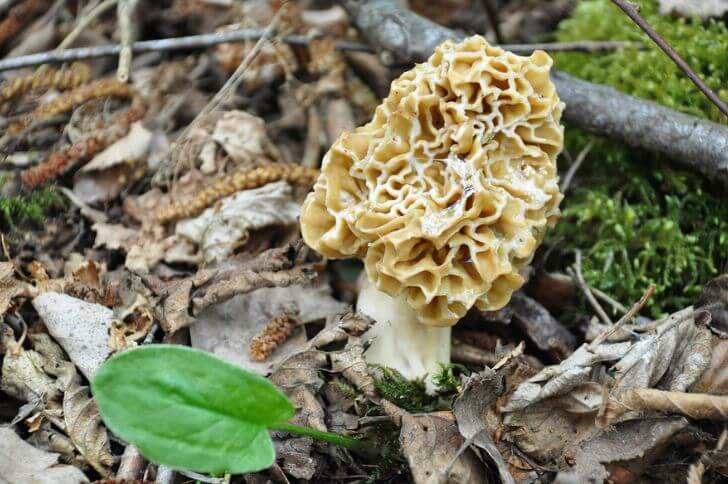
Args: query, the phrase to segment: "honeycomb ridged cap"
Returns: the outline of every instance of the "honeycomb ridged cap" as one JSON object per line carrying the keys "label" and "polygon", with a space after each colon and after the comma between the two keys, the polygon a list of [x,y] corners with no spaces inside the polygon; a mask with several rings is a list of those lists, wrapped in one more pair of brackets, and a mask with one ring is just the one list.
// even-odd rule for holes
{"label": "honeycomb ridged cap", "polygon": [[329,258],[362,258],[369,278],[378,289],[393,296],[403,294],[424,325],[447,326],[454,324],[474,305],[491,311],[504,306],[524,281],[520,272],[530,261],[548,226],[558,218],[561,198],[555,160],[563,146],[562,103],[549,76],[552,60],[543,50],[524,58],[490,45],[478,35],[456,43],[448,41],[438,46],[427,62],[415,66],[392,82],[389,96],[378,106],[371,122],[339,137],[324,157],[320,176],[302,208],[301,227],[306,243]]}

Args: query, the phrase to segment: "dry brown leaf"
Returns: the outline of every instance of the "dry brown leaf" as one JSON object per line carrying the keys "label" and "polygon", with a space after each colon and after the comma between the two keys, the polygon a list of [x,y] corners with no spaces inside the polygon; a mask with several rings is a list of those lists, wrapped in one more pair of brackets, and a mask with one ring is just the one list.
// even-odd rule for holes
{"label": "dry brown leaf", "polygon": [[14,277],[15,267],[13,263],[9,262],[0,262],[0,317],[2,317],[9,308],[11,304],[12,299],[26,291],[25,284]]}
{"label": "dry brown leaf", "polygon": [[59,454],[52,454],[36,448],[22,440],[11,428],[0,428],[0,482],[9,484],[14,483],[52,484],[85,483],[89,482],[83,472],[73,466],[57,464]]}
{"label": "dry brown leaf", "polygon": [[199,216],[178,222],[175,231],[177,235],[184,237],[198,245],[202,252],[204,261],[209,263],[227,258],[238,247],[247,242],[251,231],[270,226],[288,226],[296,223],[300,212],[300,205],[294,201],[291,186],[287,183],[282,181],[268,184],[256,189],[241,191],[224,199],[213,207],[207,209]]}
{"label": "dry brown leaf", "polygon": [[119,224],[113,224],[101,222],[97,222],[91,227],[96,233],[96,237],[94,243],[94,248],[106,248],[112,250],[123,250],[128,252],[132,245],[137,241],[139,234],[138,230],[129,228]]}
{"label": "dry brown leaf", "polygon": [[485,468],[474,452],[470,448],[461,449],[464,441],[453,418],[446,418],[437,414],[419,415],[413,415],[403,411],[401,418],[401,429],[400,438],[402,446],[402,451],[408,462],[415,483],[420,484],[461,483],[475,484],[488,482]]}
{"label": "dry brown leaf", "polygon": [[652,452],[667,444],[674,435],[688,425],[687,419],[680,417],[634,420],[617,424],[613,430],[604,432],[586,442],[582,442],[570,448],[569,452],[573,457],[574,467],[559,473],[554,482],[565,484],[569,483],[604,482],[610,477],[610,472],[605,468],[605,464],[644,458],[650,459],[660,453]]}
{"label": "dry brown leaf", "polygon": [[115,459],[110,450],[108,434],[106,429],[102,424],[100,415],[95,402],[90,396],[89,388],[84,386],[75,386],[66,390],[63,401],[63,412],[66,432],[81,455],[102,476],[108,477],[111,473],[109,468],[114,465]]}

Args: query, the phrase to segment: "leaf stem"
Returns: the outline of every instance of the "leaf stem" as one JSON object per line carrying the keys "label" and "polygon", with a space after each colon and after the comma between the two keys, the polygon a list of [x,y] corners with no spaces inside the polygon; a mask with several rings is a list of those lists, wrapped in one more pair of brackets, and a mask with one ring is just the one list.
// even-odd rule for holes
{"label": "leaf stem", "polygon": [[308,427],[300,426],[284,422],[268,427],[272,430],[277,430],[299,435],[311,437],[317,440],[323,441],[349,448],[359,447],[363,444],[362,440],[333,433],[321,431]]}

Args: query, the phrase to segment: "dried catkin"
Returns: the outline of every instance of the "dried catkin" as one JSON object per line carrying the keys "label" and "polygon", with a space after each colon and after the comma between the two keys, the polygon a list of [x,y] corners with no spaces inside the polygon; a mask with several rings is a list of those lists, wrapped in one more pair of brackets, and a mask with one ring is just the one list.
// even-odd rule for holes
{"label": "dried catkin", "polygon": [[75,107],[93,99],[108,97],[131,98],[134,93],[133,88],[129,84],[120,82],[115,79],[101,79],[81,86],[62,94],[48,102],[39,106],[34,110],[13,123],[8,128],[8,134],[16,134],[30,124],[35,121],[51,118],[58,115],[69,111]]}
{"label": "dried catkin", "polygon": [[46,10],[51,4],[51,0],[25,0],[11,8],[6,17],[0,23],[0,46],[3,47],[17,37],[17,34],[36,17]]}
{"label": "dried catkin", "polygon": [[88,82],[90,77],[90,69],[88,64],[78,62],[73,64],[67,69],[59,70],[47,67],[39,69],[31,74],[10,79],[4,82],[0,90],[0,104],[6,103],[23,95],[28,92],[33,91],[55,89],[60,91],[64,91],[76,88]]}
{"label": "dried catkin", "polygon": [[262,361],[266,359],[289,337],[300,322],[297,316],[289,314],[274,318],[266,325],[264,329],[253,338],[250,345],[250,355],[253,360]]}
{"label": "dried catkin", "polygon": [[55,152],[39,165],[25,170],[21,174],[21,178],[24,184],[33,188],[57,177],[78,163],[98,153],[127,134],[131,124],[143,118],[145,110],[140,104],[134,104],[115,123],[110,126],[93,131],[75,143]]}
{"label": "dried catkin", "polygon": [[291,183],[303,185],[311,185],[319,174],[317,169],[291,164],[270,164],[247,171],[236,172],[224,177],[189,200],[174,203],[158,212],[156,219],[160,224],[197,215],[218,201],[239,191],[256,188],[280,180],[285,180]]}

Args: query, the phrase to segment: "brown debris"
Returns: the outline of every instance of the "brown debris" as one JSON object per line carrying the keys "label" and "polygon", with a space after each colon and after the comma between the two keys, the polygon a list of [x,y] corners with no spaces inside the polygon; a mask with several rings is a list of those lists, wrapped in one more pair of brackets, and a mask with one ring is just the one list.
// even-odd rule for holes
{"label": "brown debris", "polygon": [[35,18],[46,10],[52,2],[48,0],[25,0],[11,8],[4,20],[0,24],[0,47],[4,47],[10,42],[16,39],[21,30],[25,27]]}
{"label": "brown debris", "polygon": [[87,63],[75,62],[67,69],[58,70],[49,67],[45,68],[41,68],[30,74],[23,76],[15,77],[4,82],[0,90],[0,104],[6,103],[31,91],[47,90],[54,89],[63,91],[76,88],[87,83],[90,77],[90,69]]}
{"label": "brown debris", "polygon": [[176,202],[158,212],[155,218],[159,224],[164,224],[175,220],[192,217],[199,214],[218,201],[239,191],[246,190],[259,187],[275,181],[284,180],[294,184],[311,185],[319,174],[317,169],[291,164],[270,164],[247,171],[239,171],[226,176],[200,192],[190,200]]}
{"label": "brown debris", "polygon": [[92,132],[82,138],[75,143],[51,154],[46,160],[39,165],[25,170],[21,174],[21,178],[24,184],[32,188],[54,179],[83,160],[87,159],[101,151],[111,144],[123,137],[128,131],[131,124],[143,118],[145,110],[140,104],[134,104],[112,125]]}
{"label": "brown debris", "polygon": [[252,340],[250,344],[250,354],[253,359],[258,361],[262,361],[268,358],[278,346],[286,340],[300,323],[298,316],[291,314],[286,314],[274,318]]}
{"label": "brown debris", "polygon": [[17,134],[27,126],[36,121],[49,119],[71,110],[75,107],[91,100],[108,97],[115,97],[129,99],[135,94],[131,85],[110,78],[97,80],[80,86],[57,97],[46,103],[39,106],[34,110],[9,126],[8,134]]}

